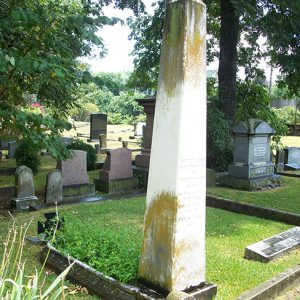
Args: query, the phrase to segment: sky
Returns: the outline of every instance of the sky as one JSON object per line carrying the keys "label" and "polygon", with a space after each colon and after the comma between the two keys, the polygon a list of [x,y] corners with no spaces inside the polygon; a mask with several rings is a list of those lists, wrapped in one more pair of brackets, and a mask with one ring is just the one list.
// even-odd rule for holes
{"label": "sky", "polygon": [[[90,69],[92,73],[105,72],[127,72],[133,70],[133,57],[129,55],[133,51],[134,41],[130,41],[128,37],[130,33],[130,28],[126,25],[121,25],[119,23],[113,26],[104,26],[98,33],[103,40],[108,52],[106,56],[102,59],[92,58],[84,58],[81,60],[91,65]],[[133,14],[130,9],[120,10],[114,9],[112,5],[104,8],[104,14],[108,16],[114,16],[125,20]],[[267,81],[269,80],[270,72],[270,66],[264,61],[261,62],[261,67],[266,70]],[[151,0],[144,0],[146,8],[149,12],[153,12],[153,7],[150,5],[157,1]],[[218,62],[217,60],[208,66],[208,70],[218,70]],[[275,68],[273,75],[273,83],[275,80],[279,73]],[[238,73],[238,77],[244,78],[244,73],[241,68]],[[262,45],[263,41],[261,41]]]}

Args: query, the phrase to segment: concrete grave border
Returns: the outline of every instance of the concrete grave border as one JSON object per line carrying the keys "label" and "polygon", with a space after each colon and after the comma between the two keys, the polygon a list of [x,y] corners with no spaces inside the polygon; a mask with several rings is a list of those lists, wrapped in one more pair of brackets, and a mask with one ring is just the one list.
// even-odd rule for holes
{"label": "concrete grave border", "polygon": [[274,299],[278,296],[285,290],[293,287],[300,284],[300,264],[290,268],[281,273],[267,281],[246,292],[237,298],[237,300],[265,300]]}
{"label": "concrete grave border", "polygon": [[285,172],[275,172],[276,175],[284,176],[287,177],[300,178],[300,174],[297,174]]}
{"label": "concrete grave border", "polygon": [[218,197],[210,196],[206,196],[206,202],[207,206],[224,210],[232,212],[256,217],[281,222],[292,225],[300,226],[300,215],[294,213],[273,209],[243,203],[231,200]]}
{"label": "concrete grave border", "polygon": [[[71,263],[75,262],[68,274],[66,278],[83,285],[91,292],[101,296],[101,299],[106,300],[164,300],[165,296],[159,294],[152,290],[140,285],[133,286],[124,284],[111,277],[107,276],[82,262],[70,256],[65,256],[48,243],[42,251],[40,257],[43,262],[47,258],[46,265],[59,272],[64,271]],[[202,293],[199,297],[195,296],[194,300],[199,300],[214,299],[217,291],[217,286],[210,283],[205,283],[205,286],[201,289]],[[188,294],[193,295],[193,292]]]}

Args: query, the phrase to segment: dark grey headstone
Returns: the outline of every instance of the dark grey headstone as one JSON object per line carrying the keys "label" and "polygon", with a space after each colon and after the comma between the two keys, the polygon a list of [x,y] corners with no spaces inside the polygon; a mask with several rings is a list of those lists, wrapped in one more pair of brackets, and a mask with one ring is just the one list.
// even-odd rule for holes
{"label": "dark grey headstone", "polygon": [[284,170],[285,156],[285,151],[283,150],[277,150],[276,153],[275,164],[277,173],[278,172],[282,172]]}
{"label": "dark grey headstone", "polygon": [[63,187],[62,186],[62,174],[60,170],[56,169],[52,171],[47,175],[46,194],[45,203],[50,203],[61,202],[62,200]]}
{"label": "dark grey headstone", "polygon": [[290,147],[284,149],[285,153],[285,169],[299,170],[300,168],[300,148],[298,147]]}
{"label": "dark grey headstone", "polygon": [[294,249],[300,246],[300,227],[295,227],[280,234],[279,234],[272,237],[246,247],[245,252],[245,258],[250,259],[258,260],[259,261],[268,262],[280,256],[285,254]]}
{"label": "dark grey headstone", "polygon": [[91,141],[98,140],[100,134],[107,134],[107,115],[105,114],[99,113],[95,113],[90,115],[90,139]]}
{"label": "dark grey headstone", "polygon": [[248,121],[242,122],[233,129],[234,137],[234,159],[233,164],[229,166],[228,172],[230,177],[247,179],[269,177],[274,175],[274,165],[270,159],[271,155],[270,145],[271,139],[271,135],[275,132],[267,123],[256,119],[249,119]]}
{"label": "dark grey headstone", "polygon": [[15,156],[15,152],[17,148],[18,144],[16,141],[12,141],[14,142],[8,142],[8,153],[7,158],[14,158]]}

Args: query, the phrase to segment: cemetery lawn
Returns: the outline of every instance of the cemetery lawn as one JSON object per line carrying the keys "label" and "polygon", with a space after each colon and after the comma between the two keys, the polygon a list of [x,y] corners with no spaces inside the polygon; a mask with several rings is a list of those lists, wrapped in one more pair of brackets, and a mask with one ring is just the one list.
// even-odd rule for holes
{"label": "cemetery lawn", "polygon": [[[108,275],[113,276],[124,282],[134,282],[137,270],[142,237],[145,202],[145,197],[132,198],[134,199],[101,202],[59,207],[59,214],[65,218],[65,232],[58,234],[55,246],[62,252],[67,253],[85,262]],[[246,246],[284,231],[292,227],[285,224],[228,212],[208,207],[207,212],[206,246],[207,258],[207,280],[218,284],[218,299],[226,300],[234,299],[244,292],[267,280],[286,269],[299,263],[300,250],[293,251],[288,255],[268,264],[245,260],[243,257]],[[19,223],[34,217],[34,222],[31,229],[33,235],[37,218],[42,219],[42,212],[22,214],[16,216]],[[28,260],[35,261],[35,257],[29,249]],[[5,231],[1,226],[1,236]],[[0,219],[0,225],[4,222]]]}
{"label": "cemetery lawn", "polygon": [[282,176],[283,182],[283,186],[279,188],[263,191],[252,192],[237,190],[225,187],[220,187],[216,186],[207,188],[207,194],[211,196],[215,196],[239,202],[256,205],[258,206],[286,211],[298,214],[300,214],[299,187],[300,189],[300,178],[295,178]]}

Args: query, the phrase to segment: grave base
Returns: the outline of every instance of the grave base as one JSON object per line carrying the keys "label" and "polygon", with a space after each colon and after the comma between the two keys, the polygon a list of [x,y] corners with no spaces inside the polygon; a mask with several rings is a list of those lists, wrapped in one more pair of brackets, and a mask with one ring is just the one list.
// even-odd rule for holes
{"label": "grave base", "polygon": [[95,185],[91,183],[87,183],[89,184],[72,185],[63,187],[63,201],[75,200],[88,197],[95,196]]}
{"label": "grave base", "polygon": [[138,178],[134,177],[132,178],[122,179],[112,180],[106,181],[98,179],[94,179],[95,186],[96,190],[102,192],[112,194],[116,193],[117,194],[130,192],[134,190],[138,190],[139,182]]}
{"label": "grave base", "polygon": [[280,176],[276,175],[269,177],[250,179],[231,177],[227,174],[219,177],[219,186],[223,186],[230,187],[235,189],[251,191],[268,189],[272,188],[276,188],[280,186],[282,186],[282,180]]}
{"label": "grave base", "polygon": [[31,196],[33,197],[20,198],[16,198],[12,199],[12,208],[18,210],[25,210],[29,209],[29,206],[32,205],[36,204],[36,203],[38,199],[36,196]]}
{"label": "grave base", "polygon": [[139,178],[139,187],[146,189],[147,189],[148,179],[149,172],[149,168],[142,167],[138,166],[134,165],[136,166],[133,166],[133,173],[135,177]]}

